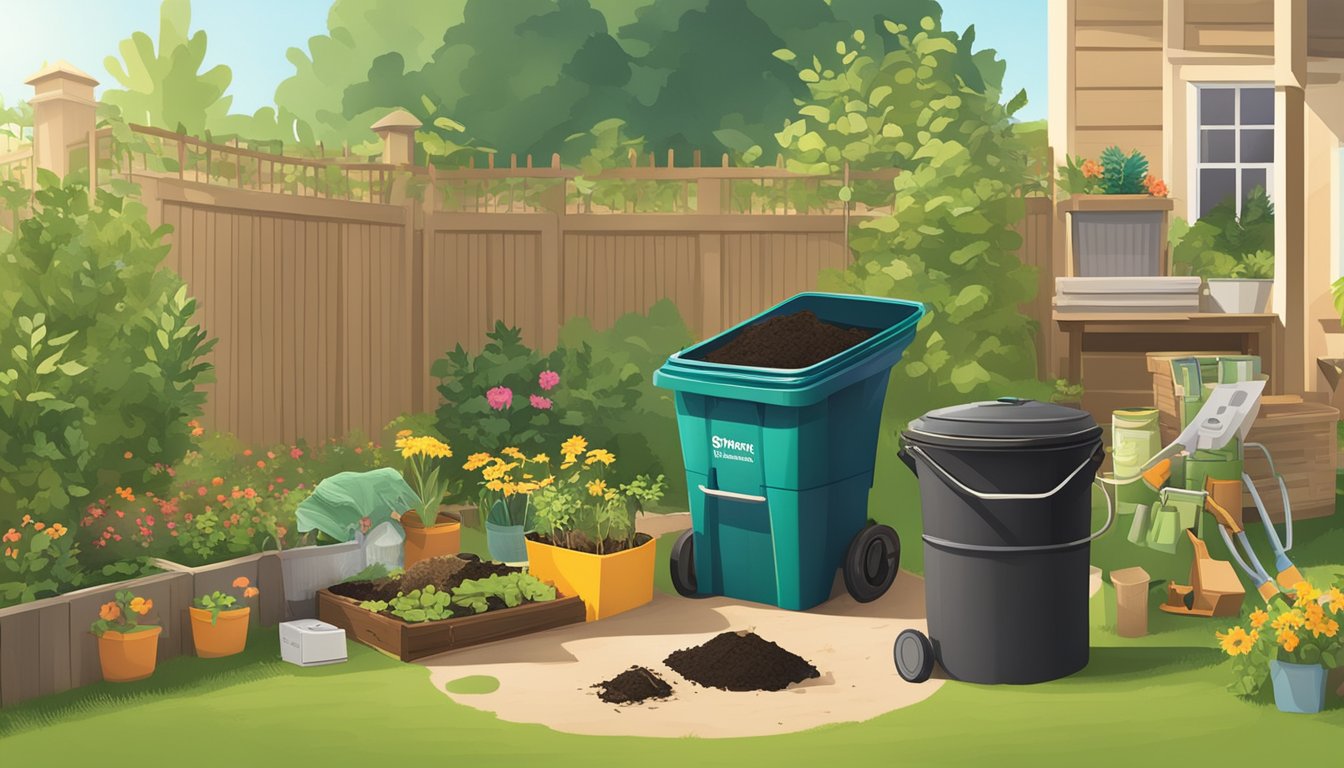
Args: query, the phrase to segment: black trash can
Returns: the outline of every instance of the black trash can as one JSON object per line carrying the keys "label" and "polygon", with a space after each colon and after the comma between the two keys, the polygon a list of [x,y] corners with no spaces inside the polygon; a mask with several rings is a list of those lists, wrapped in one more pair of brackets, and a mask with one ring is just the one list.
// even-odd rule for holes
{"label": "black trash can", "polygon": [[1113,508],[1101,530],[1091,531],[1091,489],[1104,456],[1101,429],[1087,412],[1048,403],[1004,398],[932,411],[913,421],[902,435],[901,459],[918,475],[923,516],[928,639],[910,630],[899,638],[894,652],[899,672],[908,680],[926,679],[936,659],[953,679],[978,683],[1035,683],[1070,675],[1087,665],[1089,648],[1089,543],[1107,530],[1113,520]]}

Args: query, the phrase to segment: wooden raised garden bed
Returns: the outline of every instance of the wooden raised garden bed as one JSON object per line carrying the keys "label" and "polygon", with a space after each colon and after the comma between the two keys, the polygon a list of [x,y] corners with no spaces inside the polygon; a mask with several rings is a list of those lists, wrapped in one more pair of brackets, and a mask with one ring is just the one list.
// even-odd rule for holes
{"label": "wooden raised garden bed", "polygon": [[343,628],[350,637],[394,655],[407,662],[453,650],[585,621],[586,605],[577,597],[557,597],[555,601],[528,603],[512,608],[489,611],[479,614],[413,624],[361,608],[358,602],[323,589],[318,592],[318,620]]}

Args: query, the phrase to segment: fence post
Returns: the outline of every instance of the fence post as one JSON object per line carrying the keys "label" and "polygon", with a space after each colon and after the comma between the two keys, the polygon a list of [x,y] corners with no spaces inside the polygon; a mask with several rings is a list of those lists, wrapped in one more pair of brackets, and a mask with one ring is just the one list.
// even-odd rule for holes
{"label": "fence post", "polygon": [[68,147],[90,136],[96,127],[96,103],[93,91],[99,82],[63,60],[47,66],[26,80],[25,84],[33,87],[34,95],[29,101],[33,111],[33,140],[35,167],[46,169],[63,178],[69,171]]}
{"label": "fence post", "polygon": [[697,214],[703,216],[706,223],[698,238],[698,247],[701,270],[701,308],[697,337],[704,337],[720,329],[722,324],[722,267],[723,235],[721,231],[716,231],[713,224],[724,211],[722,196],[724,180],[718,177],[702,176],[695,181],[697,193]]}

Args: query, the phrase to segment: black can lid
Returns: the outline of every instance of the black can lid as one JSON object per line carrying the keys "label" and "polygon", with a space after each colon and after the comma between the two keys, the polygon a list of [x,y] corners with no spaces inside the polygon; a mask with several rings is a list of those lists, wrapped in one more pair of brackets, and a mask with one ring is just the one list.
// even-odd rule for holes
{"label": "black can lid", "polygon": [[998,446],[1007,443],[1025,446],[1081,442],[1097,439],[1102,431],[1091,415],[1085,411],[1055,404],[1004,396],[996,400],[976,402],[933,410],[910,422],[907,433],[911,439],[928,441],[943,445],[962,445],[975,448],[974,443],[989,443]]}

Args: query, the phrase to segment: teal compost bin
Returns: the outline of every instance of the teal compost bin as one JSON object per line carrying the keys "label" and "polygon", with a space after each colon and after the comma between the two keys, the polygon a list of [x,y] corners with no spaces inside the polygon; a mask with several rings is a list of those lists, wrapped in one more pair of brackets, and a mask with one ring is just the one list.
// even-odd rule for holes
{"label": "teal compost bin", "polygon": [[[654,385],[674,391],[693,525],[677,542],[672,551],[673,583],[682,595],[723,595],[802,611],[828,600],[837,569],[842,569],[849,592],[859,601],[875,600],[890,586],[899,564],[899,539],[890,527],[867,524],[868,495],[872,484],[877,437],[890,370],[914,337],[924,306],[909,301],[822,293],[801,293],[706,341],[675,354],[654,374]],[[703,359],[744,329],[767,318],[810,310],[821,320],[842,326],[875,329],[873,337],[819,363],[800,369],[774,369],[716,364]]]}

